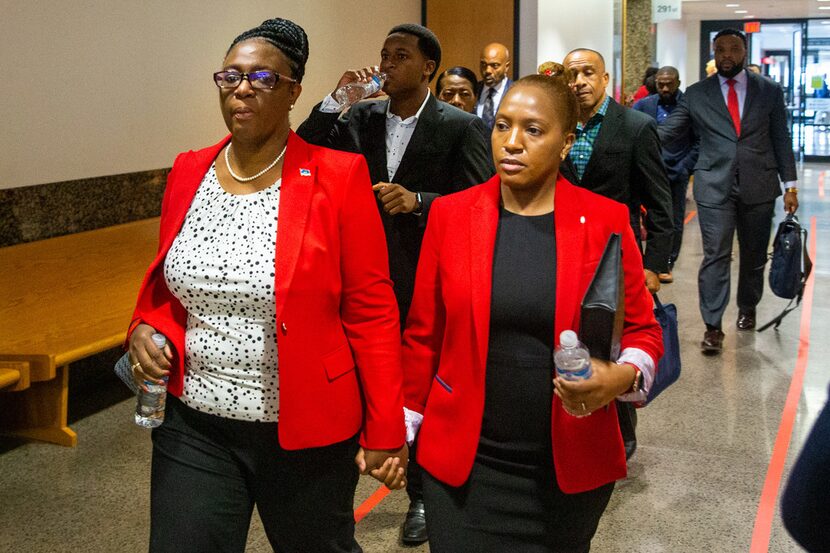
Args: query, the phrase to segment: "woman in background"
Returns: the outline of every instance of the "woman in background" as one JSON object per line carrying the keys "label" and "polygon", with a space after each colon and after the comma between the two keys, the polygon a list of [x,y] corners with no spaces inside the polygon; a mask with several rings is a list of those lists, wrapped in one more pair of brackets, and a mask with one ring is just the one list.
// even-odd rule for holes
{"label": "woman in background", "polygon": [[439,99],[464,111],[474,113],[477,101],[477,97],[475,93],[476,85],[476,77],[472,70],[462,66],[456,66],[448,69],[439,75],[436,84],[436,95]]}

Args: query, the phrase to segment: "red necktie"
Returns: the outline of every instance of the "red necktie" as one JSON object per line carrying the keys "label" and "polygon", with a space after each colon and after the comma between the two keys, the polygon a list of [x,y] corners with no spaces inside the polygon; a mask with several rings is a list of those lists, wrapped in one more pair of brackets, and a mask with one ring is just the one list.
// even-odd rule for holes
{"label": "red necktie", "polygon": [[735,88],[736,81],[733,79],[729,79],[725,82],[728,84],[729,88],[727,99],[727,107],[733,122],[737,137],[740,137],[741,131],[740,112],[738,98]]}

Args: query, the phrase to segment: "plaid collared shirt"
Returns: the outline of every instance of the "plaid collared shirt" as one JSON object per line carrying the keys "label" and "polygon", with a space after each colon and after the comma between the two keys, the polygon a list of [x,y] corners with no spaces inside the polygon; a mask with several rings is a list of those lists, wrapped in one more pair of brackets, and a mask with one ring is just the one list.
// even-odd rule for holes
{"label": "plaid collared shirt", "polygon": [[601,125],[610,102],[610,97],[606,97],[597,113],[592,116],[584,126],[581,123],[577,123],[576,133],[576,138],[569,155],[580,179],[583,177],[586,168],[592,154],[594,143],[600,131]]}

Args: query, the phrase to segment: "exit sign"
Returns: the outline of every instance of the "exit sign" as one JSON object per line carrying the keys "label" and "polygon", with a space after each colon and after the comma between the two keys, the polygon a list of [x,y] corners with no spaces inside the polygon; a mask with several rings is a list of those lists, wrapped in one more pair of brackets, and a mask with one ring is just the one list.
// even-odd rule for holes
{"label": "exit sign", "polygon": [[761,32],[761,21],[753,21],[751,22],[744,22],[744,32],[748,34]]}

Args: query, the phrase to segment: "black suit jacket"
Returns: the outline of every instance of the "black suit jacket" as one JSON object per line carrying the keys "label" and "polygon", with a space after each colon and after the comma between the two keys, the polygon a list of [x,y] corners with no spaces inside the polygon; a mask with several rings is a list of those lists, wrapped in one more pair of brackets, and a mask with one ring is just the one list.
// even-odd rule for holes
{"label": "black suit jacket", "polygon": [[639,236],[639,214],[641,205],[648,210],[649,216],[646,220],[647,236],[643,262],[645,268],[658,273],[667,271],[672,246],[673,232],[671,194],[663,161],[655,121],[646,115],[622,106],[611,99],[583,177],[579,178],[569,155],[559,170],[571,182],[622,203],[628,205],[635,236]]}
{"label": "black suit jacket", "polygon": [[[666,169],[669,182],[674,183],[687,183],[698,157],[698,144],[695,136],[690,128],[687,133],[675,142],[662,146],[662,156]],[[633,109],[649,115],[656,121],[658,114],[659,94],[652,94],[634,104]],[[676,94],[676,102],[680,102],[685,95],[679,89]],[[660,124],[658,122],[658,135]]]}
{"label": "black suit jacket", "polygon": [[695,180],[694,193],[696,202],[708,206],[720,206],[729,196],[736,180],[741,202],[752,204],[774,201],[781,193],[779,178],[783,181],[793,181],[797,179],[792,143],[786,120],[786,111],[781,86],[770,80],[746,70],[747,88],[744,109],[741,115],[741,133],[738,137],[726,106],[717,74],[689,86],[684,97],[673,112],[659,128],[659,135],[664,144],[669,144],[681,138],[690,127],[700,139],[700,154],[694,169]]}
{"label": "black suit jacket", "polygon": [[[480,118],[437,100],[430,94],[395,175],[394,182],[413,192],[421,192],[424,206],[422,215],[404,214],[390,216],[380,209],[389,251],[390,275],[393,280],[403,322],[410,306],[422,238],[432,201],[437,197],[455,192],[486,181],[495,173],[489,149],[489,130]],[[299,128],[296,133],[310,143],[363,154],[367,161],[372,182],[389,182],[386,155],[386,127],[388,100],[358,102],[340,117],[338,113],[322,113],[316,105],[308,118]]]}

